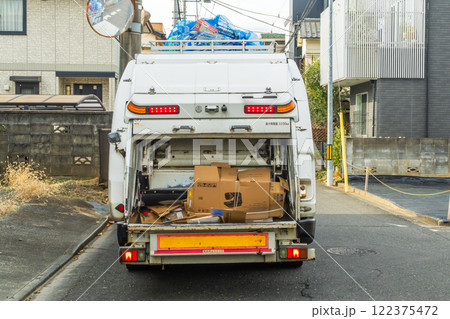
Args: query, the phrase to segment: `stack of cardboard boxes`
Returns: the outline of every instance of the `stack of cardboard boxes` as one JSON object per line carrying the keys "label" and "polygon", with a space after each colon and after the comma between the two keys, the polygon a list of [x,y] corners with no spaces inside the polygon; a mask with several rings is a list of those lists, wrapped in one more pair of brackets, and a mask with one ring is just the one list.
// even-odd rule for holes
{"label": "stack of cardboard boxes", "polygon": [[287,181],[281,178],[276,182],[270,182],[270,168],[256,169],[250,169],[238,172],[237,168],[232,168],[226,163],[213,163],[209,166],[196,166],[194,173],[194,184],[188,191],[187,198],[183,205],[161,206],[149,206],[146,211],[140,214],[141,222],[146,224],[150,223],[193,222],[197,221],[214,222],[241,222],[279,218],[283,216],[286,193],[289,189]]}

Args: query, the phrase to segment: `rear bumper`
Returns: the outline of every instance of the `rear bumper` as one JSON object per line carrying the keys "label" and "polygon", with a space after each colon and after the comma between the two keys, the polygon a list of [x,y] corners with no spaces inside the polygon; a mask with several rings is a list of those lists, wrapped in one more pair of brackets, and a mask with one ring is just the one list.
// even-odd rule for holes
{"label": "rear bumper", "polygon": [[[153,227],[145,229],[142,225],[129,225],[128,230],[129,242],[133,243],[132,248],[146,249],[146,262],[120,262],[125,264],[146,265],[185,264],[213,264],[236,263],[286,263],[298,261],[307,261],[315,259],[315,250],[307,247],[305,242],[298,243],[297,231],[298,225],[294,222],[289,222],[280,227],[280,225],[231,224],[218,226],[208,225],[198,225],[193,229],[189,226],[180,227],[180,225],[174,226]],[[279,245],[295,245],[296,247],[307,248],[307,257],[302,259],[279,259]],[[301,228],[311,230],[311,225],[315,225],[315,221],[307,220],[300,222]],[[262,239],[262,244],[256,244],[251,237]],[[122,250],[131,247],[126,245],[120,246]],[[168,246],[161,243],[170,243],[175,246]],[[224,238],[224,241],[217,241],[218,237]]]}

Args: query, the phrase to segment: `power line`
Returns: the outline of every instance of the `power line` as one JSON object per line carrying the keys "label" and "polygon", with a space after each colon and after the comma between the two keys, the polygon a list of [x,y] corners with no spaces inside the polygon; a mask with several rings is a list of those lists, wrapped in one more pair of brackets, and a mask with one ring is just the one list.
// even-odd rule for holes
{"label": "power line", "polygon": [[[268,16],[269,17],[273,17],[287,21],[289,21],[288,19],[278,16],[254,11],[238,7],[234,6],[230,4],[227,4],[217,0],[212,0],[212,1],[217,3],[217,4],[231,7],[239,10],[248,12],[260,15]],[[281,14],[281,9],[280,12]]]}
{"label": "power line", "polygon": [[249,18],[257,21],[268,25],[275,28],[282,30],[288,33],[290,33],[290,31],[274,25],[267,22],[263,20],[261,20],[243,13],[237,10],[220,3],[215,1],[216,0],[211,0],[214,4],[218,3],[217,4],[227,9],[238,13]]}
{"label": "power line", "polygon": [[[236,25],[233,22],[233,25],[237,28],[247,31],[252,32],[263,33],[267,33],[265,32],[255,30],[251,30],[240,26]],[[201,4],[203,3],[200,3],[201,7],[203,7],[205,9],[205,13],[206,11],[210,13],[211,15],[216,16],[216,14],[210,10],[206,8],[207,7]]]}

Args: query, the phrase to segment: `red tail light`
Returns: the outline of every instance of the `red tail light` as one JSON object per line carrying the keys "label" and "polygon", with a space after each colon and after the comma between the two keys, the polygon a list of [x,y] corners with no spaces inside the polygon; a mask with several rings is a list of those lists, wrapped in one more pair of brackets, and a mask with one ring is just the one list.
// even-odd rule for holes
{"label": "red tail light", "polygon": [[137,251],[135,250],[127,250],[129,251],[125,251],[122,255],[122,261],[129,262],[134,262],[138,260],[137,255]]}
{"label": "red tail light", "polygon": [[244,112],[247,113],[260,113],[264,114],[265,113],[286,113],[291,111],[295,108],[295,104],[293,100],[291,102],[285,105],[255,105],[246,105],[244,108]]}
{"label": "red tail light", "polygon": [[287,258],[290,259],[306,259],[307,257],[307,249],[305,248],[287,248]]}
{"label": "red tail light", "polygon": [[145,249],[134,249],[128,248],[130,249],[121,249],[120,252],[120,257],[122,262],[144,262],[146,259],[146,253]]}
{"label": "red tail light", "polygon": [[148,113],[151,114],[178,114],[179,112],[179,107],[177,106],[153,106],[148,108]]}
{"label": "red tail light", "polygon": [[123,213],[124,211],[124,205],[122,204],[120,204],[116,206],[115,209],[118,210],[118,211]]}
{"label": "red tail light", "polygon": [[275,111],[275,107],[273,106],[262,106],[264,105],[258,106],[249,105],[245,106],[245,113],[274,113]]}
{"label": "red tail light", "polygon": [[139,114],[178,114],[179,112],[179,106],[175,105],[159,106],[140,106],[136,105],[131,102],[127,105],[128,110],[134,113]]}

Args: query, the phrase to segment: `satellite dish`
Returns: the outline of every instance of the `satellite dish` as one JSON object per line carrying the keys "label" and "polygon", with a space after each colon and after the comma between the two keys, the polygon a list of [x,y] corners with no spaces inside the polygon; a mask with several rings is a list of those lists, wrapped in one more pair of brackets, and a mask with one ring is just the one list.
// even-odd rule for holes
{"label": "satellite dish", "polygon": [[134,3],[130,0],[90,0],[87,5],[86,10],[87,18],[90,25],[93,30],[100,35],[105,37],[112,38],[117,37],[124,33],[131,25],[134,17]]}

